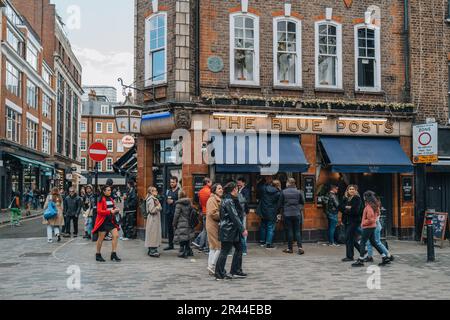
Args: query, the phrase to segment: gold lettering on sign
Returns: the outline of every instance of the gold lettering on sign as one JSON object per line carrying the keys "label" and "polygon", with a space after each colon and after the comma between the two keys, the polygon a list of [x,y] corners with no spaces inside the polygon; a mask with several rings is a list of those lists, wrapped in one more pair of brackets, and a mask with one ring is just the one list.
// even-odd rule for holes
{"label": "gold lettering on sign", "polygon": [[371,128],[370,127],[370,123],[368,122],[364,122],[362,123],[362,127],[361,131],[364,133],[369,133]]}
{"label": "gold lettering on sign", "polygon": [[222,129],[222,121],[224,121],[227,119],[223,116],[213,116],[213,119],[218,121],[218,129]]}
{"label": "gold lettering on sign", "polygon": [[394,131],[394,124],[391,122],[387,122],[385,126],[385,133],[388,134],[392,134]]}
{"label": "gold lettering on sign", "polygon": [[305,119],[304,120],[300,119],[298,120],[297,121],[297,125],[299,130],[303,132],[303,131],[307,131],[309,126],[309,121]]}
{"label": "gold lettering on sign", "polygon": [[359,124],[357,122],[353,121],[351,122],[350,122],[349,126],[349,130],[353,133],[357,133],[359,130]]}
{"label": "gold lettering on sign", "polygon": [[376,127],[376,133],[379,134],[380,132],[380,126],[383,124],[379,122],[372,122]]}
{"label": "gold lettering on sign", "polygon": [[295,126],[293,127],[290,126],[291,122],[292,119],[286,119],[286,131],[294,132],[296,131],[296,127]]}
{"label": "gold lettering on sign", "polygon": [[252,129],[256,129],[255,124],[254,126],[254,121],[256,121],[256,118],[245,118],[245,129],[247,130]]}
{"label": "gold lettering on sign", "polygon": [[343,131],[346,127],[346,122],[342,121],[337,121],[337,130],[338,132]]}
{"label": "gold lettering on sign", "polygon": [[313,132],[322,132],[323,130],[321,126],[322,126],[323,121],[321,120],[313,120],[312,123],[312,128]]}
{"label": "gold lettering on sign", "polygon": [[282,124],[280,119],[272,118],[272,130],[277,130],[282,131]]}
{"label": "gold lettering on sign", "polygon": [[233,125],[235,125],[238,127],[235,129],[241,129],[241,118],[239,117],[229,117],[229,129],[233,129]]}

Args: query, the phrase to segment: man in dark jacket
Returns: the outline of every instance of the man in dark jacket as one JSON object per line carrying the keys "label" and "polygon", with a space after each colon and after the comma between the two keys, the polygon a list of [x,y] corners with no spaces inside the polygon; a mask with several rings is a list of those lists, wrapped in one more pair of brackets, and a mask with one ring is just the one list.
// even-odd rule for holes
{"label": "man in dark jacket", "polygon": [[174,249],[174,234],[173,221],[174,219],[176,202],[179,198],[180,190],[178,186],[178,177],[170,177],[170,189],[166,190],[165,197],[163,205],[163,210],[167,220],[168,232],[168,239],[169,243],[168,247],[164,248],[165,251],[172,250]]}
{"label": "man in dark jacket", "polygon": [[128,182],[128,188],[127,192],[124,197],[123,225],[122,226],[124,235],[124,239],[135,239],[137,235],[136,229],[138,200],[136,191],[135,187],[135,183],[133,180]]}
{"label": "man in dark jacket", "polygon": [[289,178],[287,182],[287,188],[281,192],[279,206],[282,210],[283,217],[288,239],[288,248],[282,252],[289,253],[293,253],[293,242],[294,236],[297,243],[298,249],[298,254],[301,255],[305,253],[302,247],[302,242],[300,228],[303,223],[303,217],[302,212],[304,205],[305,201],[304,196],[302,192],[296,188],[296,182],[294,178]]}
{"label": "man in dark jacket", "polygon": [[[246,228],[247,216],[249,212],[249,205],[251,198],[251,192],[250,188],[246,185],[246,181],[244,177],[239,177],[237,183],[239,191],[238,198],[241,206],[243,210],[243,216],[242,220],[243,222],[244,228]],[[247,238],[243,236],[242,241],[243,251],[243,255],[247,255]]]}
{"label": "man in dark jacket", "polygon": [[[248,233],[242,224],[236,204],[239,207],[238,190],[236,183],[230,181],[224,188],[225,195],[220,205],[220,211],[219,238],[221,242],[221,251],[216,265],[215,274],[216,280],[230,279],[234,277],[239,278],[245,278],[247,275],[242,270],[242,249],[241,236],[247,237]],[[226,273],[225,268],[227,257],[230,252],[233,246],[235,249],[231,266],[230,275]]]}
{"label": "man in dark jacket", "polygon": [[260,236],[260,245],[269,248],[273,248],[273,238],[277,219],[278,207],[279,202],[280,192],[272,183],[272,177],[266,177],[266,183],[261,189],[261,197],[257,209],[257,214],[261,217]]}
{"label": "man in dark jacket", "polygon": [[334,185],[330,185],[330,190],[327,195],[327,196],[323,198],[323,203],[325,211],[328,221],[328,228],[329,246],[339,246],[335,241],[335,232],[338,222],[339,203],[338,194],[338,186]]}
{"label": "man in dark jacket", "polygon": [[71,221],[73,222],[74,232],[73,236],[76,237],[78,236],[78,219],[81,212],[82,206],[82,201],[80,197],[76,194],[75,190],[72,186],[69,190],[69,195],[64,199],[63,212],[65,219],[65,232],[64,237],[70,237],[71,233]]}

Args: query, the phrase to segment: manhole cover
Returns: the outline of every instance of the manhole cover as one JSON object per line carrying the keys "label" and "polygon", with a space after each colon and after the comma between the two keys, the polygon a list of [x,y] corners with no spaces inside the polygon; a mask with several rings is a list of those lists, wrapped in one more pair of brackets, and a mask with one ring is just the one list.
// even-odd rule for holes
{"label": "manhole cover", "polygon": [[7,268],[12,267],[20,264],[18,263],[0,263],[0,268]]}
{"label": "manhole cover", "polygon": [[47,252],[38,253],[34,252],[30,253],[25,253],[19,256],[22,257],[46,257],[51,255],[51,253]]}

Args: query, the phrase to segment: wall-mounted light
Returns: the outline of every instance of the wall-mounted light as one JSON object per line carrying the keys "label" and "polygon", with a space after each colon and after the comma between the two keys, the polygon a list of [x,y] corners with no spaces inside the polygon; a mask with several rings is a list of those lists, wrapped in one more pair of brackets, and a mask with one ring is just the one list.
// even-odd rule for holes
{"label": "wall-mounted light", "polygon": [[348,117],[339,117],[339,120],[342,121],[365,121],[382,122],[386,122],[389,121],[385,118],[366,118]]}

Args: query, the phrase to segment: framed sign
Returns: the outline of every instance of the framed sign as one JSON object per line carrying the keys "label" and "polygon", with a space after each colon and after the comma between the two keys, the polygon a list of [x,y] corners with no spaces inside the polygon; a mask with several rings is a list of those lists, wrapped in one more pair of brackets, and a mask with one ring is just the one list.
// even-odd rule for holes
{"label": "framed sign", "polygon": [[206,176],[207,178],[207,175],[193,175],[193,182],[194,198],[194,202],[199,203],[198,193],[203,187],[203,181]]}
{"label": "framed sign", "polygon": [[303,176],[303,186],[305,197],[305,203],[314,203],[315,201],[315,187],[316,181],[315,176],[311,175],[306,175],[308,176]]}
{"label": "framed sign", "polygon": [[401,183],[403,199],[403,202],[408,202],[413,201],[413,178],[409,176],[407,177],[402,177]]}
{"label": "framed sign", "polygon": [[[435,240],[441,241],[441,246],[440,244],[441,249],[443,247],[443,243],[445,239],[447,225],[448,223],[448,213],[437,212],[433,212],[433,229],[434,233],[433,235]],[[425,217],[423,226],[421,242],[422,241],[423,242],[427,237],[427,233],[426,218]],[[426,215],[429,213],[425,213],[425,216],[426,217]]]}

